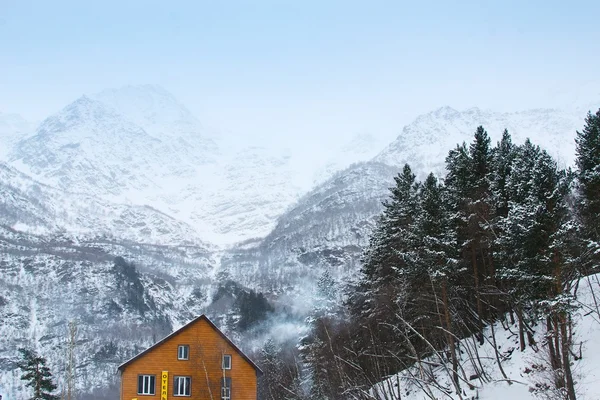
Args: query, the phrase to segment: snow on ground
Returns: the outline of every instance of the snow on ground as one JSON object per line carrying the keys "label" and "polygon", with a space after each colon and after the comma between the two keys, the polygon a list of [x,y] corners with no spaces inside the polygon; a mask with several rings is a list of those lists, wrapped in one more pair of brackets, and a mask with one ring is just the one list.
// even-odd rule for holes
{"label": "snow on ground", "polygon": [[[460,364],[465,373],[459,374],[469,382],[461,382],[462,395],[458,396],[455,392],[448,372],[452,365],[448,363],[439,363],[439,358],[432,356],[424,360],[421,375],[418,367],[413,367],[389,378],[372,388],[374,398],[384,400],[419,400],[423,399],[474,400],[526,400],[538,398],[546,399],[543,394],[536,396],[534,389],[537,385],[549,382],[549,370],[544,368],[547,348],[542,345],[545,332],[545,324],[538,324],[535,328],[535,339],[538,346],[528,346],[524,352],[519,352],[518,333],[518,326],[510,326],[508,330],[504,329],[501,323],[495,323],[494,328],[502,366],[511,384],[504,379],[499,369],[494,352],[490,327],[485,332],[486,342],[481,346],[477,345],[472,337],[464,339],[460,343],[461,357]],[[573,362],[572,368],[575,380],[578,400],[600,400],[600,273],[580,280],[576,294],[582,308],[574,315],[575,331],[573,351],[578,354],[581,346],[582,358]],[[481,365],[487,376],[486,380],[470,379],[475,373],[474,365],[467,355],[476,347],[478,348]],[[434,375],[438,383],[425,385],[418,383],[421,376],[425,380]],[[397,386],[402,387],[399,394]]]}

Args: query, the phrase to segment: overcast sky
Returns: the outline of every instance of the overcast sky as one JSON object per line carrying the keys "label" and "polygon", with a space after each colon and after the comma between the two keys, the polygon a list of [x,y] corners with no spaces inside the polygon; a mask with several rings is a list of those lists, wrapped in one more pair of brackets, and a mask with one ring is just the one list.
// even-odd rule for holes
{"label": "overcast sky", "polygon": [[484,1],[310,1],[207,1],[119,1],[0,0],[0,111],[19,113],[30,119],[41,119],[83,94],[128,84],[151,83],[162,85],[209,125],[247,135],[298,135],[302,133],[346,135],[369,132],[378,135],[395,136],[414,116],[445,104],[460,109],[476,106],[504,111],[546,106],[585,88],[588,82],[597,82],[600,69],[600,1]]}

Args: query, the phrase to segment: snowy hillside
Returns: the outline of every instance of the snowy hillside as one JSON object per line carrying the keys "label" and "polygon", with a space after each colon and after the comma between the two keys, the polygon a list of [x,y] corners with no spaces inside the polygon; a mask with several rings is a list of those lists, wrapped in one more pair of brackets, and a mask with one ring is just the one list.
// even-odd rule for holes
{"label": "snowy hillside", "polygon": [[113,203],[88,195],[65,192],[40,183],[0,162],[0,225],[8,226],[26,232],[42,234],[48,237],[59,234],[67,233],[85,237],[107,236],[139,243],[149,243],[167,245],[182,245],[187,244],[204,245],[194,228],[186,224],[147,206],[136,206]]}
{"label": "snowy hillside", "polygon": [[[450,363],[440,362],[439,357],[432,356],[422,361],[421,368],[415,367],[400,373],[379,384],[372,389],[373,398],[380,400],[418,400],[436,398],[455,399],[506,400],[528,400],[551,395],[547,392],[543,392],[537,397],[536,390],[547,384],[552,385],[550,366],[545,363],[547,348],[544,344],[546,331],[545,324],[541,323],[534,328],[536,345],[527,347],[524,352],[520,352],[516,326],[511,326],[506,330],[501,323],[495,323],[495,329],[497,346],[502,367],[508,378],[504,378],[499,370],[490,329],[485,329],[486,343],[480,347],[473,338],[463,339],[459,345],[461,357],[461,373],[463,392],[460,396],[455,393],[451,377],[446,373],[451,367]],[[600,296],[600,275],[595,275],[581,279],[577,292],[577,300],[581,308],[574,321],[575,327],[574,347],[583,357],[574,361],[573,370],[575,375],[577,398],[584,400],[595,400],[600,398],[600,344],[598,340],[600,333],[600,310],[598,306],[598,296]],[[474,346],[478,347],[481,365],[476,365],[474,360],[467,358]]]}

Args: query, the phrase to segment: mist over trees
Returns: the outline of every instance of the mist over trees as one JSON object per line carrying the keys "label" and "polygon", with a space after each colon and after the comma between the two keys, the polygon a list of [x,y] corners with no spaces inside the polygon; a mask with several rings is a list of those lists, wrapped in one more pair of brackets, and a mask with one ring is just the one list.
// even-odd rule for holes
{"label": "mist over trees", "polygon": [[[374,399],[370,389],[377,383],[402,370],[423,364],[426,358],[438,358],[441,364],[450,366],[446,372],[453,383],[452,392],[459,393],[471,380],[458,364],[457,347],[462,338],[474,338],[459,350],[468,352],[479,380],[484,383],[486,371],[478,367],[478,347],[496,338],[493,328],[491,338],[482,332],[500,321],[505,328],[516,325],[520,351],[531,345],[544,348],[551,368],[551,381],[539,388],[567,400],[577,399],[572,370],[574,324],[571,317],[578,306],[572,294],[576,280],[598,271],[600,254],[600,110],[595,114],[589,113],[582,131],[577,133],[576,170],[564,169],[544,150],[529,140],[521,144],[513,144],[509,131],[504,131],[501,140],[493,145],[484,127],[477,127],[472,142],[457,145],[446,157],[446,177],[441,179],[431,174],[421,183],[407,164],[397,176],[363,256],[360,274],[342,293],[343,303],[327,303],[326,289],[322,304],[309,319],[310,331],[294,354],[269,342],[262,351],[266,370],[287,371],[265,377],[261,386],[266,398],[295,399]],[[535,343],[533,329],[540,327],[545,333],[543,343]],[[501,358],[496,350],[497,368],[506,379]],[[321,283],[325,289],[336,287],[328,284],[326,275]]]}

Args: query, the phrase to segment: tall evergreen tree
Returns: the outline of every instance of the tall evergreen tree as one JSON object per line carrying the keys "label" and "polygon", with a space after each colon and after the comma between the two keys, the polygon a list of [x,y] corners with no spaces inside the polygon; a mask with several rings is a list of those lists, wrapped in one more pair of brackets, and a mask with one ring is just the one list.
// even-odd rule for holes
{"label": "tall evergreen tree", "polygon": [[[475,318],[472,322],[475,331],[482,331],[489,308],[486,304],[485,293],[491,292],[488,286],[495,286],[494,277],[495,273],[491,247],[493,212],[491,188],[493,161],[493,154],[488,134],[483,127],[479,126],[475,132],[474,139],[468,148],[464,144],[451,151],[446,159],[446,168],[448,172],[445,183],[448,193],[449,204],[453,213],[453,229],[457,232],[456,241],[461,253],[461,266],[470,269],[470,273],[465,276],[465,284],[470,280],[472,284],[470,292],[474,294],[473,298]],[[478,334],[479,340],[483,342],[483,336]]]}
{"label": "tall evergreen tree", "polygon": [[510,200],[507,186],[515,156],[515,147],[512,142],[511,136],[507,130],[504,130],[502,138],[498,143],[493,154],[493,166],[492,191],[494,198],[494,203],[495,213],[497,218],[506,218],[508,214]]}
{"label": "tall evergreen tree", "polygon": [[49,369],[46,365],[46,359],[36,354],[33,350],[25,349],[19,349],[22,358],[18,365],[23,373],[20,380],[27,381],[26,386],[33,388],[33,396],[28,399],[31,400],[58,400],[59,396],[52,394],[57,388],[53,381],[52,375]]}
{"label": "tall evergreen tree", "polygon": [[364,355],[359,358],[361,374],[368,381],[386,374],[391,374],[399,369],[399,355],[403,352],[401,343],[397,339],[396,328],[399,324],[397,316],[401,314],[400,308],[403,303],[397,300],[404,295],[404,272],[407,267],[407,254],[412,250],[414,243],[413,227],[418,206],[418,184],[410,166],[405,165],[401,173],[394,178],[395,186],[390,189],[390,198],[383,203],[384,209],[371,236],[369,246],[364,254],[358,283],[348,298],[347,304],[352,318],[360,328],[353,338],[353,347],[363,349]]}
{"label": "tall evergreen tree", "polygon": [[600,109],[594,114],[588,113],[583,131],[577,132],[576,141],[576,159],[577,169],[579,204],[578,209],[582,226],[582,236],[586,243],[588,267],[597,271],[600,265]]}
{"label": "tall evergreen tree", "polygon": [[363,317],[368,319],[387,318],[392,314],[398,287],[398,271],[405,267],[404,254],[411,249],[413,240],[412,229],[417,208],[418,183],[408,163],[399,175],[394,178],[396,185],[390,189],[391,194],[389,199],[384,202],[384,210],[371,237],[369,245],[363,257],[363,266],[361,270],[361,277],[357,292],[359,296],[353,298],[351,308]]}
{"label": "tall evergreen tree", "polygon": [[471,162],[470,173],[470,179],[472,187],[467,208],[469,216],[468,236],[475,288],[477,312],[481,329],[483,325],[482,321],[486,316],[482,296],[483,286],[489,284],[488,280],[495,275],[490,242],[491,221],[493,220],[492,197],[490,190],[493,157],[490,138],[482,126],[479,126],[475,132],[474,139],[469,149]]}
{"label": "tall evergreen tree", "polygon": [[[443,188],[438,182],[434,175],[430,174],[424,182],[420,191],[420,209],[418,221],[415,228],[416,235],[419,239],[417,250],[418,257],[414,266],[427,274],[424,278],[415,276],[414,287],[419,282],[430,283],[430,289],[418,285],[421,293],[414,295],[423,298],[425,293],[433,291],[432,296],[424,301],[425,304],[436,304],[437,316],[439,323],[436,330],[443,333],[445,341],[441,342],[440,348],[448,347],[452,364],[452,378],[456,391],[460,392],[458,360],[456,348],[452,306],[450,300],[450,293],[452,281],[456,276],[455,236],[450,224],[450,220],[446,205],[446,201]],[[418,308],[423,314],[427,314],[427,309]]]}
{"label": "tall evergreen tree", "polygon": [[550,356],[550,363],[556,375],[555,383],[558,389],[564,391],[566,399],[575,400],[574,383],[570,367],[571,334],[570,319],[573,303],[570,297],[570,288],[574,278],[576,247],[574,243],[574,227],[569,210],[568,198],[570,190],[571,174],[558,168],[555,160],[546,152],[535,146],[528,140],[518,150],[512,173],[508,183],[512,205],[503,224],[503,242],[508,258],[503,265],[501,276],[507,287],[511,287],[511,294],[516,307],[519,320],[521,349],[525,348],[524,339],[524,330],[526,310],[536,319],[545,318],[548,332],[546,342]]}

